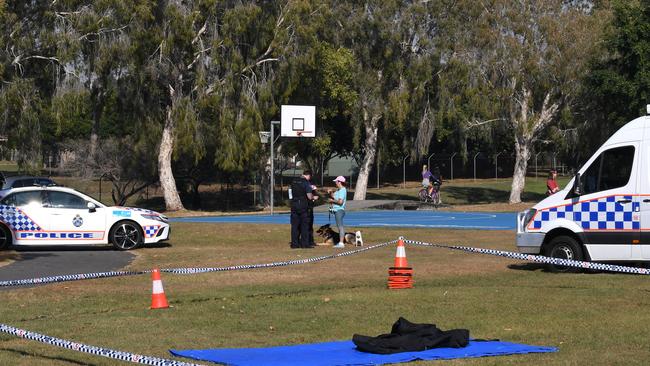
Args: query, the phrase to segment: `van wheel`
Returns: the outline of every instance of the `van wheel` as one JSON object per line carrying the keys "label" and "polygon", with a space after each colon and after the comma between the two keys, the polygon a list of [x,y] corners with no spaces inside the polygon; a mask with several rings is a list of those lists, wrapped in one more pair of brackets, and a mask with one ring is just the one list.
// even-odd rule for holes
{"label": "van wheel", "polygon": [[[552,241],[545,247],[544,254],[545,256],[549,257],[572,260],[582,261],[584,257],[581,246],[575,239],[569,236],[559,236],[551,240]],[[547,264],[547,269],[552,272],[570,272],[574,273],[579,271],[580,268],[563,266],[554,264]]]}
{"label": "van wheel", "polygon": [[143,235],[142,230],[138,224],[132,221],[120,221],[111,228],[109,235],[109,239],[116,249],[121,250],[129,250],[134,249],[142,245],[143,241]]}
{"label": "van wheel", "polygon": [[2,225],[0,225],[0,250],[5,249],[6,249],[11,245],[12,241],[12,236],[11,232],[6,226]]}

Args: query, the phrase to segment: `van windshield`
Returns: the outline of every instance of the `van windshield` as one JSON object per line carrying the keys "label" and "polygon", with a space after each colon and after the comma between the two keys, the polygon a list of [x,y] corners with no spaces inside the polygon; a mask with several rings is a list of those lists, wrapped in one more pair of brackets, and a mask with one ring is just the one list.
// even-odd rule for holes
{"label": "van windshield", "polygon": [[600,155],[590,166],[584,173],[582,177],[583,190],[583,194],[589,194],[625,186],[629,182],[631,174],[634,158],[635,146],[623,146],[604,151]]}

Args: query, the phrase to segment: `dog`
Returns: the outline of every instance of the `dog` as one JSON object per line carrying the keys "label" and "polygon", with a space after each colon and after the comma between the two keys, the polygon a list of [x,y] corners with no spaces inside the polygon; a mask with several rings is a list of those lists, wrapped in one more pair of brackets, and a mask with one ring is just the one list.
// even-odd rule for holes
{"label": "dog", "polygon": [[[334,245],[340,242],[340,237],[339,233],[333,230],[330,226],[330,224],[327,224],[320,227],[316,232],[319,236],[323,238],[323,242],[316,245]],[[363,246],[363,242],[361,238],[361,234],[359,230],[355,233],[346,233],[343,243],[349,245],[353,244],[356,246]]]}

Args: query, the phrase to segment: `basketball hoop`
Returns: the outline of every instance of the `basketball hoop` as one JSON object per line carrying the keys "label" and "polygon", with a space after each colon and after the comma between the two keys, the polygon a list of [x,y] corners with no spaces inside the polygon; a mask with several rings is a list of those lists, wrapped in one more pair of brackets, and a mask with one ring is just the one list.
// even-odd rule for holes
{"label": "basketball hoop", "polygon": [[271,132],[267,131],[259,131],[259,135],[261,143],[264,144],[268,143],[270,138]]}

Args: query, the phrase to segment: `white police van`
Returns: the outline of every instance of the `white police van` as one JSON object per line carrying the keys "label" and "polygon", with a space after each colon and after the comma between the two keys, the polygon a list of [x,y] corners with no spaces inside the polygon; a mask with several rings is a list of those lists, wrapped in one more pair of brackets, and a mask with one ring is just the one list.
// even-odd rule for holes
{"label": "white police van", "polygon": [[167,217],[156,212],[144,209],[125,207],[108,207],[90,197],[70,188],[45,186],[41,187],[26,187],[0,191],[0,250],[12,245],[42,245],[109,244],[120,250],[127,250],[136,248],[144,244],[160,242],[169,239],[170,229]]}
{"label": "white police van", "polygon": [[531,209],[519,213],[517,217],[517,231],[516,244],[520,252],[567,259],[594,261],[650,261],[650,116],[643,116],[624,125],[605,142],[578,172],[565,188],[541,201]]}

